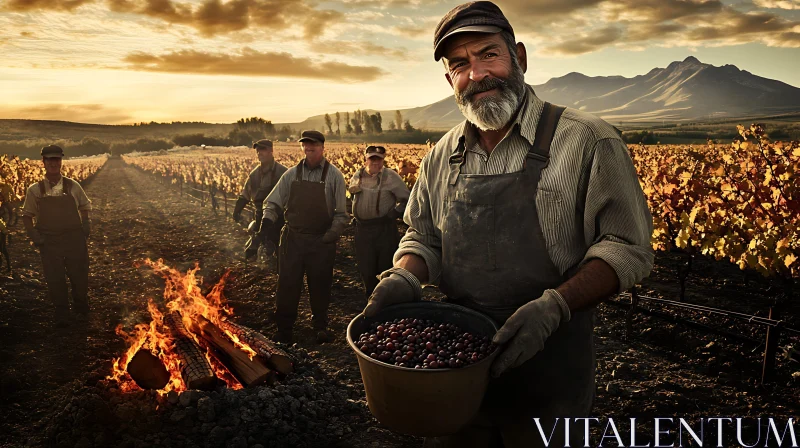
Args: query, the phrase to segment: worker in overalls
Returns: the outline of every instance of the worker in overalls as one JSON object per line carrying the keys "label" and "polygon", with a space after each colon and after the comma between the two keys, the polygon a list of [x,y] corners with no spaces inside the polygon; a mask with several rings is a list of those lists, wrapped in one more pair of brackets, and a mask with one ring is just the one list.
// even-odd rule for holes
{"label": "worker in overalls", "polygon": [[273,151],[273,142],[267,139],[262,139],[253,144],[260,165],[251,171],[235,205],[232,216],[237,223],[241,218],[241,214],[244,208],[251,201],[255,209],[254,218],[248,227],[248,232],[252,235],[245,246],[245,258],[253,258],[258,252],[259,247],[263,244],[267,244],[267,254],[271,256],[279,245],[280,229],[283,224],[283,215],[278,216],[275,224],[265,236],[265,239],[257,238],[261,223],[263,202],[282,176],[287,170],[285,166],[275,161]]}
{"label": "worker in overalls", "polygon": [[370,145],[365,149],[365,165],[353,175],[348,188],[352,196],[352,215],[356,227],[354,242],[357,265],[364,284],[366,297],[370,296],[378,282],[377,275],[392,267],[392,259],[399,242],[397,219],[403,215],[409,195],[409,189],[398,173],[384,165],[386,154],[386,147]]}
{"label": "worker in overalls", "polygon": [[342,173],[324,158],[324,135],[316,130],[303,131],[299,140],[305,158],[285,172],[266,200],[260,232],[265,235],[275,226],[278,218],[282,213],[285,217],[279,247],[278,266],[279,276],[276,297],[276,309],[275,314],[278,330],[273,339],[282,342],[291,342],[293,338],[293,327],[297,317],[299,301],[305,275],[311,305],[313,325],[318,343],[328,342],[331,338],[328,328],[328,308],[330,300],[336,244],[349,220],[346,210],[345,182]]}
{"label": "worker in overalls", "polygon": [[88,294],[88,284],[89,262],[87,242],[91,230],[89,215],[91,204],[80,184],[74,180],[61,175],[63,149],[55,145],[45,146],[41,151],[45,172],[44,179],[28,187],[23,208],[21,212],[28,235],[40,252],[48,293],[55,309],[56,325],[60,327],[70,326],[70,306],[68,298],[67,277],[72,287],[72,311],[81,319],[85,319],[89,313]]}
{"label": "worker in overalls", "polygon": [[[424,158],[404,216],[409,227],[394,257],[394,267],[384,272],[364,312],[371,317],[387,305],[421,299],[421,283],[439,284],[448,301],[480,311],[493,318],[500,327],[493,339],[500,351],[491,367],[492,377],[478,417],[456,435],[426,440],[426,446],[526,448],[544,446],[535,417],[549,438],[557,418],[588,417],[595,392],[595,353],[593,343],[593,318],[595,305],[629,288],[650,273],[654,255],[650,243],[652,219],[626,146],[612,127],[597,117],[572,109],[561,108],[540,100],[523,78],[528,65],[525,45],[516,42],[512,27],[496,4],[483,0],[457,6],[441,19],[434,33],[434,59],[443,61],[447,79],[453,88],[456,101],[466,120],[447,133]],[[570,446],[583,446],[583,425],[570,425]],[[566,446],[563,422],[553,433],[549,446]]]}

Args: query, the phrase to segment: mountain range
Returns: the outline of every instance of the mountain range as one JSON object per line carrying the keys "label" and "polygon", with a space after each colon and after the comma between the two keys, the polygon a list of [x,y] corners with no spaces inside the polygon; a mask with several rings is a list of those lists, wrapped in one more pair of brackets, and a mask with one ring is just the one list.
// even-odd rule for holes
{"label": "mountain range", "polygon": [[[628,78],[621,76],[588,76],[574,72],[550,80],[543,84],[532,86],[541,99],[595,114],[612,123],[709,121],[715,119],[761,116],[800,112],[800,88],[779,81],[761,77],[732,65],[716,66],[701,62],[691,55],[684,60],[672,62],[665,68],[654,68],[646,74]],[[433,130],[449,129],[464,120],[452,96],[425,106],[401,110],[402,115],[415,127]],[[290,125],[294,127],[324,129],[324,114]],[[385,126],[394,116],[395,110],[381,111]]]}

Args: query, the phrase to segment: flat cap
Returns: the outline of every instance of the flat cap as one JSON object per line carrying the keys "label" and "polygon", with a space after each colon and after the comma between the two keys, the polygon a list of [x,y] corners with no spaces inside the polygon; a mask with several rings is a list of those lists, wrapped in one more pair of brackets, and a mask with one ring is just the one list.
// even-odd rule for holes
{"label": "flat cap", "polygon": [[456,6],[442,18],[436,28],[434,35],[434,60],[439,61],[445,48],[443,44],[446,39],[455,34],[465,32],[498,33],[505,30],[514,36],[513,29],[499,7],[490,1],[475,1]]}
{"label": "flat cap", "polygon": [[267,139],[262,139],[253,143],[253,148],[257,150],[260,149],[273,149],[273,143],[271,140]]}
{"label": "flat cap", "polygon": [[298,142],[309,141],[319,143],[324,143],[325,139],[324,135],[320,132],[315,130],[305,130],[301,132],[301,137]]}
{"label": "flat cap", "polygon": [[56,145],[49,145],[41,148],[41,156],[50,158],[51,157],[55,157],[62,158],[64,157],[64,153],[62,148]]}

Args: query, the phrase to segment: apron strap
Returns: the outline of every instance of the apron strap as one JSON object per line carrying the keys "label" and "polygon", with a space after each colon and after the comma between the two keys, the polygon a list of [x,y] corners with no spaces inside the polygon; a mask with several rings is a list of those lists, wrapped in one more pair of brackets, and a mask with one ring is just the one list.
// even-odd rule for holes
{"label": "apron strap", "polygon": [[40,197],[44,197],[46,194],[46,187],[44,182],[46,182],[43,180],[39,182],[39,185]]}
{"label": "apron strap", "polygon": [[380,213],[380,209],[381,187],[382,183],[381,180],[383,175],[383,171],[378,175],[377,182],[377,197],[375,211],[376,211],[376,215]]}
{"label": "apron strap", "polygon": [[324,165],[322,173],[320,182],[324,184],[326,180],[326,178],[330,164],[327,160],[323,160]]}
{"label": "apron strap", "polygon": [[71,191],[72,183],[71,181],[68,181],[68,179],[62,176],[62,183],[63,191],[65,195],[70,195]]}
{"label": "apron strap", "polygon": [[306,159],[301,159],[298,165],[297,164],[296,175],[296,179],[294,180],[301,181],[302,181],[303,172],[303,168],[304,160]]}
{"label": "apron strap", "polygon": [[450,172],[448,178],[449,185],[455,185],[456,182],[461,169],[465,161],[465,137],[461,136],[459,139],[458,144],[449,159]]}
{"label": "apron strap", "polygon": [[564,107],[554,105],[546,101],[538,122],[533,144],[526,156],[525,166],[529,161],[540,170],[545,168],[549,162],[551,145],[559,120],[565,109]]}

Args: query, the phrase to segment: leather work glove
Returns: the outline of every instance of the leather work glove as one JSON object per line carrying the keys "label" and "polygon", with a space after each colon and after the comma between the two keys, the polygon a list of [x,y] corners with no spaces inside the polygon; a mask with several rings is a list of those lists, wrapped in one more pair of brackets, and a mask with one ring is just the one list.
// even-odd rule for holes
{"label": "leather work glove", "polygon": [[401,268],[393,268],[381,274],[380,281],[369,298],[366,306],[363,312],[366,317],[373,317],[382,309],[388,306],[397,304],[410,302],[421,299],[422,290],[419,282],[413,274]]}
{"label": "leather work glove", "polygon": [[322,236],[321,241],[326,244],[335,242],[339,239],[339,235],[338,235],[334,232],[330,230],[329,230]]}
{"label": "leather work glove", "polygon": [[31,239],[35,246],[39,247],[43,246],[45,241],[44,240],[43,236],[35,229],[31,229],[31,230],[28,234],[29,238]]}
{"label": "leather work glove", "polygon": [[403,216],[394,208],[393,208],[388,212],[387,216],[391,219],[394,220],[398,218],[400,218]]}
{"label": "leather work glove", "polygon": [[241,214],[248,201],[248,200],[240,196],[237,200],[232,215],[233,220],[237,222],[241,219]]}
{"label": "leather work glove", "polygon": [[561,322],[570,321],[571,315],[568,305],[561,294],[551,288],[545,291],[541,297],[522,306],[512,315],[498,331],[493,338],[493,343],[499,345],[508,343],[504,350],[495,360],[492,366],[492,376],[497,377],[510,368],[518,367],[542,350],[547,339],[558,327]]}
{"label": "leather work glove", "polygon": [[85,219],[82,223],[82,230],[86,238],[90,237],[91,231],[91,224],[89,219]]}

